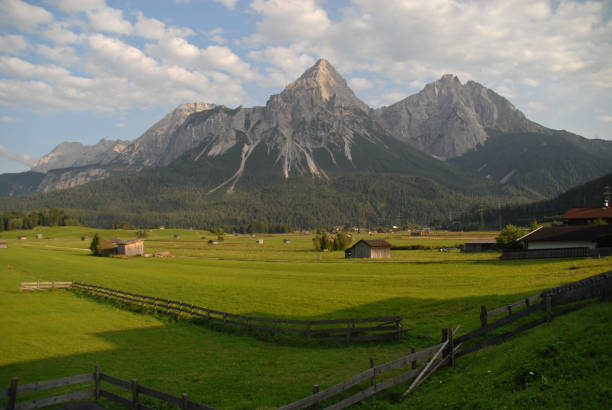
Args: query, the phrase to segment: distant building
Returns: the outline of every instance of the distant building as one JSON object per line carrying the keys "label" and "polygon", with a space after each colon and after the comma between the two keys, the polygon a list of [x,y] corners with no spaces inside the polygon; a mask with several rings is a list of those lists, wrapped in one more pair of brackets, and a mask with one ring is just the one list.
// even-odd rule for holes
{"label": "distant building", "polygon": [[18,236],[18,240],[27,240],[27,236],[25,236],[21,235],[23,236]]}
{"label": "distant building", "polygon": [[612,225],[576,225],[570,226],[540,227],[517,240],[525,243],[528,250],[552,249],[579,248],[586,248],[591,249],[607,247],[612,247]]}
{"label": "distant building", "polygon": [[81,240],[85,241],[90,239],[91,238],[87,235],[85,235],[81,237]]}
{"label": "distant building", "polygon": [[0,241],[0,249],[4,249],[7,248],[7,242],[5,241]]}
{"label": "distant building", "polygon": [[219,241],[218,240],[214,240],[212,239],[208,241],[208,244],[214,245],[218,245],[219,243]]}
{"label": "distant building", "polygon": [[283,243],[287,244],[291,243],[291,240],[289,239],[283,239]]}
{"label": "distant building", "polygon": [[39,233],[36,235],[37,239],[43,239],[43,234]]}
{"label": "distant building", "polygon": [[483,252],[488,251],[499,250],[499,246],[494,238],[487,238],[485,239],[476,239],[466,243],[461,246],[461,252],[467,252],[465,253],[474,252]]}
{"label": "distant building", "polygon": [[144,239],[132,239],[132,240],[117,242],[117,254],[127,256],[142,256],[144,253]]}
{"label": "distant building", "polygon": [[263,239],[257,239],[256,242],[258,244],[262,244],[264,243]]}
{"label": "distant building", "polygon": [[610,207],[608,201],[605,201],[603,207],[599,208],[573,208],[567,211],[562,217],[565,225],[586,225],[592,223],[597,220],[603,220],[608,224],[612,224],[612,207]]}
{"label": "distant building", "polygon": [[362,239],[351,247],[345,250],[345,258],[389,258],[391,245],[386,241],[381,239],[367,240]]}

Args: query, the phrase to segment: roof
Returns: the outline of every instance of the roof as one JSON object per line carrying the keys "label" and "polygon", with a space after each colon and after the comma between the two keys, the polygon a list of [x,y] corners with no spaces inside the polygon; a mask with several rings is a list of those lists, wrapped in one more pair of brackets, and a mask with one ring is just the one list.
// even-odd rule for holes
{"label": "roof", "polygon": [[573,208],[567,211],[562,217],[564,219],[591,219],[608,218],[612,218],[612,207],[609,206],[605,208]]}
{"label": "roof", "polygon": [[580,225],[578,226],[566,226],[542,227],[531,232],[519,239],[519,241],[531,242],[546,241],[554,242],[577,241],[597,241],[598,238],[605,235],[612,235],[612,225]]}
{"label": "roof", "polygon": [[475,239],[466,243],[467,244],[497,244],[496,239],[494,238],[478,238],[480,239]]}
{"label": "roof", "polygon": [[351,248],[355,247],[355,246],[361,242],[365,243],[372,248],[389,248],[392,246],[386,241],[381,239],[377,239],[369,240],[362,239],[353,245]]}
{"label": "roof", "polygon": [[125,241],[122,241],[118,242],[118,244],[123,245],[135,244],[136,243],[142,242],[145,240],[143,239],[138,238],[129,240]]}

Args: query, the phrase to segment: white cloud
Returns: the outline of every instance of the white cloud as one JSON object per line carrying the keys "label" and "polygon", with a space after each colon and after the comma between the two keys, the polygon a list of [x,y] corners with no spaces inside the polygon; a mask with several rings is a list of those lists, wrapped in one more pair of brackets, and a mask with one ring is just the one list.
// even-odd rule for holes
{"label": "white cloud", "polygon": [[9,26],[13,26],[24,30],[29,31],[37,27],[38,25],[47,23],[53,20],[53,15],[42,7],[34,6],[20,0],[2,0],[0,3],[0,24]]}
{"label": "white cloud", "polygon": [[75,13],[84,12],[97,9],[101,9],[106,7],[106,0],[53,0],[53,2],[57,7],[66,12],[71,13]]}
{"label": "white cloud", "polygon": [[214,1],[223,5],[226,7],[231,10],[235,9],[235,7],[237,3],[238,0],[214,0]]}
{"label": "white cloud", "polygon": [[543,104],[539,102],[533,101],[531,101],[527,103],[527,106],[530,111],[535,112],[543,111],[547,109],[546,105]]}
{"label": "white cloud", "polygon": [[374,84],[369,80],[365,78],[359,77],[352,77],[354,78],[350,78],[348,82],[351,88],[358,91],[358,90],[362,90],[371,88]]}
{"label": "white cloud", "polygon": [[57,21],[48,25],[44,33],[44,37],[50,40],[56,44],[63,45],[75,43],[79,43],[81,41],[81,37],[72,31],[68,29],[69,25],[64,22],[57,22]]}
{"label": "white cloud", "polygon": [[2,122],[7,123],[14,123],[23,122],[23,119],[19,117],[13,117],[5,115],[0,118],[1,123]]}
{"label": "white cloud", "polygon": [[22,153],[18,153],[18,154],[10,152],[0,145],[0,156],[8,159],[28,166],[32,166],[35,161],[30,155]]}
{"label": "white cloud", "polygon": [[17,54],[30,48],[30,44],[28,40],[24,36],[20,35],[8,34],[10,35],[0,35],[0,52],[11,54]]}
{"label": "white cloud", "polygon": [[130,22],[124,19],[122,10],[106,7],[103,8],[97,8],[86,12],[93,29],[102,32],[127,35],[131,33],[133,28]]}
{"label": "white cloud", "polygon": [[286,85],[290,82],[294,80],[316,61],[314,57],[300,51],[299,47],[270,47],[249,53],[249,58],[256,61],[265,66],[265,77],[262,82],[267,86],[277,87]]}
{"label": "white cloud", "polygon": [[29,78],[56,79],[62,77],[68,76],[69,72],[65,69],[56,65],[36,65],[16,57],[0,56],[0,72],[8,76],[24,78]]}
{"label": "white cloud", "polygon": [[596,118],[600,121],[608,123],[612,123],[612,116],[608,115],[601,115],[603,116],[599,116]]}
{"label": "white cloud", "polygon": [[248,41],[255,44],[268,43],[287,44],[295,41],[300,42],[307,39],[314,39],[323,37],[331,23],[325,10],[314,0],[254,0],[251,4],[251,8],[264,17],[257,25],[257,32]]}
{"label": "white cloud", "polygon": [[71,47],[52,47],[44,45],[39,45],[37,48],[37,53],[49,59],[57,62],[64,66],[71,66],[80,60],[76,55],[75,49]]}

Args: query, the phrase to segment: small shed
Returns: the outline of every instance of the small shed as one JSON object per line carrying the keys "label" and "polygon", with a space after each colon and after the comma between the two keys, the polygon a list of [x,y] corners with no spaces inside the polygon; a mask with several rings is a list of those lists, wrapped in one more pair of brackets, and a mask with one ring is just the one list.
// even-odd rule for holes
{"label": "small shed", "polygon": [[256,244],[262,244],[264,243],[263,239],[257,239],[256,242]]}
{"label": "small shed", "polygon": [[172,236],[176,239],[180,239],[180,235],[179,234],[175,234]]}
{"label": "small shed", "polygon": [[87,235],[85,235],[81,237],[81,240],[84,241],[90,240],[90,237]]}
{"label": "small shed", "polygon": [[37,239],[43,239],[43,234],[39,233],[36,235]]}
{"label": "small shed", "polygon": [[0,249],[4,249],[7,248],[7,242],[5,241],[0,241]]}
{"label": "small shed", "polygon": [[18,236],[18,240],[27,240],[27,236],[25,236],[21,235],[23,236]]}
{"label": "small shed", "polygon": [[144,253],[144,239],[132,239],[132,240],[117,242],[117,254],[127,256],[142,256]]}
{"label": "small shed", "polygon": [[367,240],[362,239],[351,247],[345,250],[345,258],[389,258],[391,246],[387,241],[381,239]]}
{"label": "small shed", "polygon": [[214,240],[212,239],[208,241],[208,244],[214,245],[218,245],[219,243],[219,241],[218,240]]}
{"label": "small shed", "polygon": [[499,250],[499,246],[494,238],[484,238],[482,239],[476,239],[466,243],[461,246],[461,252],[467,252],[465,253],[474,252],[483,252],[490,251]]}
{"label": "small shed", "polygon": [[291,243],[291,240],[289,239],[283,239],[283,243],[287,244]]}

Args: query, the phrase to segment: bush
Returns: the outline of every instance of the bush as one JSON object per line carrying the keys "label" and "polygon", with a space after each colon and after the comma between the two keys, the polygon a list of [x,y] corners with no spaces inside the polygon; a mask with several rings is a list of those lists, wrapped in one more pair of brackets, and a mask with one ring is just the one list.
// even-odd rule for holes
{"label": "bush", "polygon": [[496,238],[496,242],[504,249],[521,249],[525,246],[516,240],[525,235],[525,229],[512,225],[507,225],[505,229],[501,231],[499,236]]}
{"label": "bush", "polygon": [[325,231],[321,231],[321,234],[316,236],[313,239],[313,243],[314,249],[318,251],[329,250],[329,251],[336,250],[345,250],[352,241],[351,235],[341,232],[334,235],[326,233]]}

